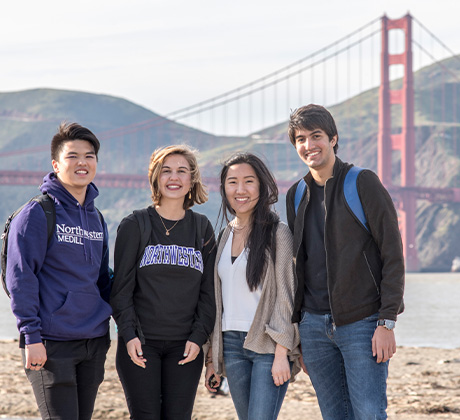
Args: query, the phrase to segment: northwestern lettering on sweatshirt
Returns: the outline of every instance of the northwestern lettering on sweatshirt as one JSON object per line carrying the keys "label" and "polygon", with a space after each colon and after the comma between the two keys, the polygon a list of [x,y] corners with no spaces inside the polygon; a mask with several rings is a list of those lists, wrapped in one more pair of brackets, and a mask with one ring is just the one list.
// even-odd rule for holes
{"label": "northwestern lettering on sweatshirt", "polygon": [[146,266],[162,264],[163,265],[174,265],[192,268],[203,273],[203,260],[201,252],[192,247],[188,247],[175,245],[165,245],[159,244],[157,245],[150,245],[146,247],[140,263],[139,268]]}
{"label": "northwestern lettering on sweatshirt", "polygon": [[80,245],[84,245],[83,239],[99,241],[103,241],[104,237],[103,231],[88,231],[84,229],[80,226],[68,226],[64,223],[56,224],[56,233],[58,242],[62,242],[73,243]]}

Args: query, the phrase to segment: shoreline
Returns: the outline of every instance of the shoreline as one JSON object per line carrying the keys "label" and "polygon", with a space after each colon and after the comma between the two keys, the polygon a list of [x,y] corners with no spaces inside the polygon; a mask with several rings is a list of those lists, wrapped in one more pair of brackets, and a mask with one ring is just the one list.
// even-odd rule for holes
{"label": "shoreline", "polygon": [[[460,348],[455,349],[402,347],[398,346],[396,354],[391,360],[388,383],[388,419],[407,420],[415,420],[460,419]],[[17,418],[33,420],[39,417],[32,391],[24,372],[17,340],[0,340],[0,419]],[[93,417],[95,419],[115,419],[120,420],[129,419],[123,392],[115,368],[116,341],[114,339],[107,358],[105,379],[100,387]],[[290,384],[279,418],[280,420],[321,419],[316,397],[307,375],[302,372],[297,377],[295,382]],[[193,420],[238,420],[230,396],[217,396],[213,398],[204,387],[202,378],[197,394],[193,416]]]}

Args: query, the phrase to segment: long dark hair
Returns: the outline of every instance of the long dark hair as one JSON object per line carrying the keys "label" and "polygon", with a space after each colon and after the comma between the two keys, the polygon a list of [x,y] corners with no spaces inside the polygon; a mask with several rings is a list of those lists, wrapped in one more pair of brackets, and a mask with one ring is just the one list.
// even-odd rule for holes
{"label": "long dark hair", "polygon": [[278,200],[278,188],[273,175],[261,159],[252,153],[246,152],[232,155],[224,164],[220,174],[220,193],[222,198],[222,202],[220,212],[222,215],[222,221],[230,222],[229,214],[236,215],[228,200],[225,193],[225,183],[229,167],[233,165],[246,163],[250,165],[254,170],[259,181],[259,199],[252,213],[250,221],[251,227],[246,246],[249,250],[246,274],[248,286],[251,291],[255,291],[261,283],[264,277],[267,267],[268,262],[267,257],[267,251],[272,255],[273,260],[275,256],[275,237],[277,224],[279,223],[279,217],[271,208]]}

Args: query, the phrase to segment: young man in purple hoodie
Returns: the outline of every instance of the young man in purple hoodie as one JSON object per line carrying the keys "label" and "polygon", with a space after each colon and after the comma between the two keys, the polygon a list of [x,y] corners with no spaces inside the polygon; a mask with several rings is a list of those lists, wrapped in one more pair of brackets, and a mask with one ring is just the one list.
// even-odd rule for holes
{"label": "young man in purple hoodie", "polygon": [[94,200],[98,195],[98,190],[92,182],[95,177],[100,143],[91,131],[75,123],[62,123],[51,143],[52,172],[45,177],[39,189],[53,200],[56,214],[56,223],[52,238],[48,242],[47,223],[44,211],[39,203],[31,200],[12,221],[8,238],[7,285],[11,295],[11,305],[20,333],[20,343],[26,374],[32,386],[42,419],[85,420],[91,418],[98,388],[104,377],[104,364],[110,343],[109,324],[111,309],[109,303],[110,283],[107,227],[94,205]]}

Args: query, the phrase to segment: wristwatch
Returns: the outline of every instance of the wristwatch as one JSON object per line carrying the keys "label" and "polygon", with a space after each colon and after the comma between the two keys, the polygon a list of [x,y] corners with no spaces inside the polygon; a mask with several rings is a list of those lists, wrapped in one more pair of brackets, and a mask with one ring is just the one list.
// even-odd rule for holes
{"label": "wristwatch", "polygon": [[379,319],[377,322],[377,326],[382,326],[388,330],[392,331],[395,327],[395,321],[386,319]]}

